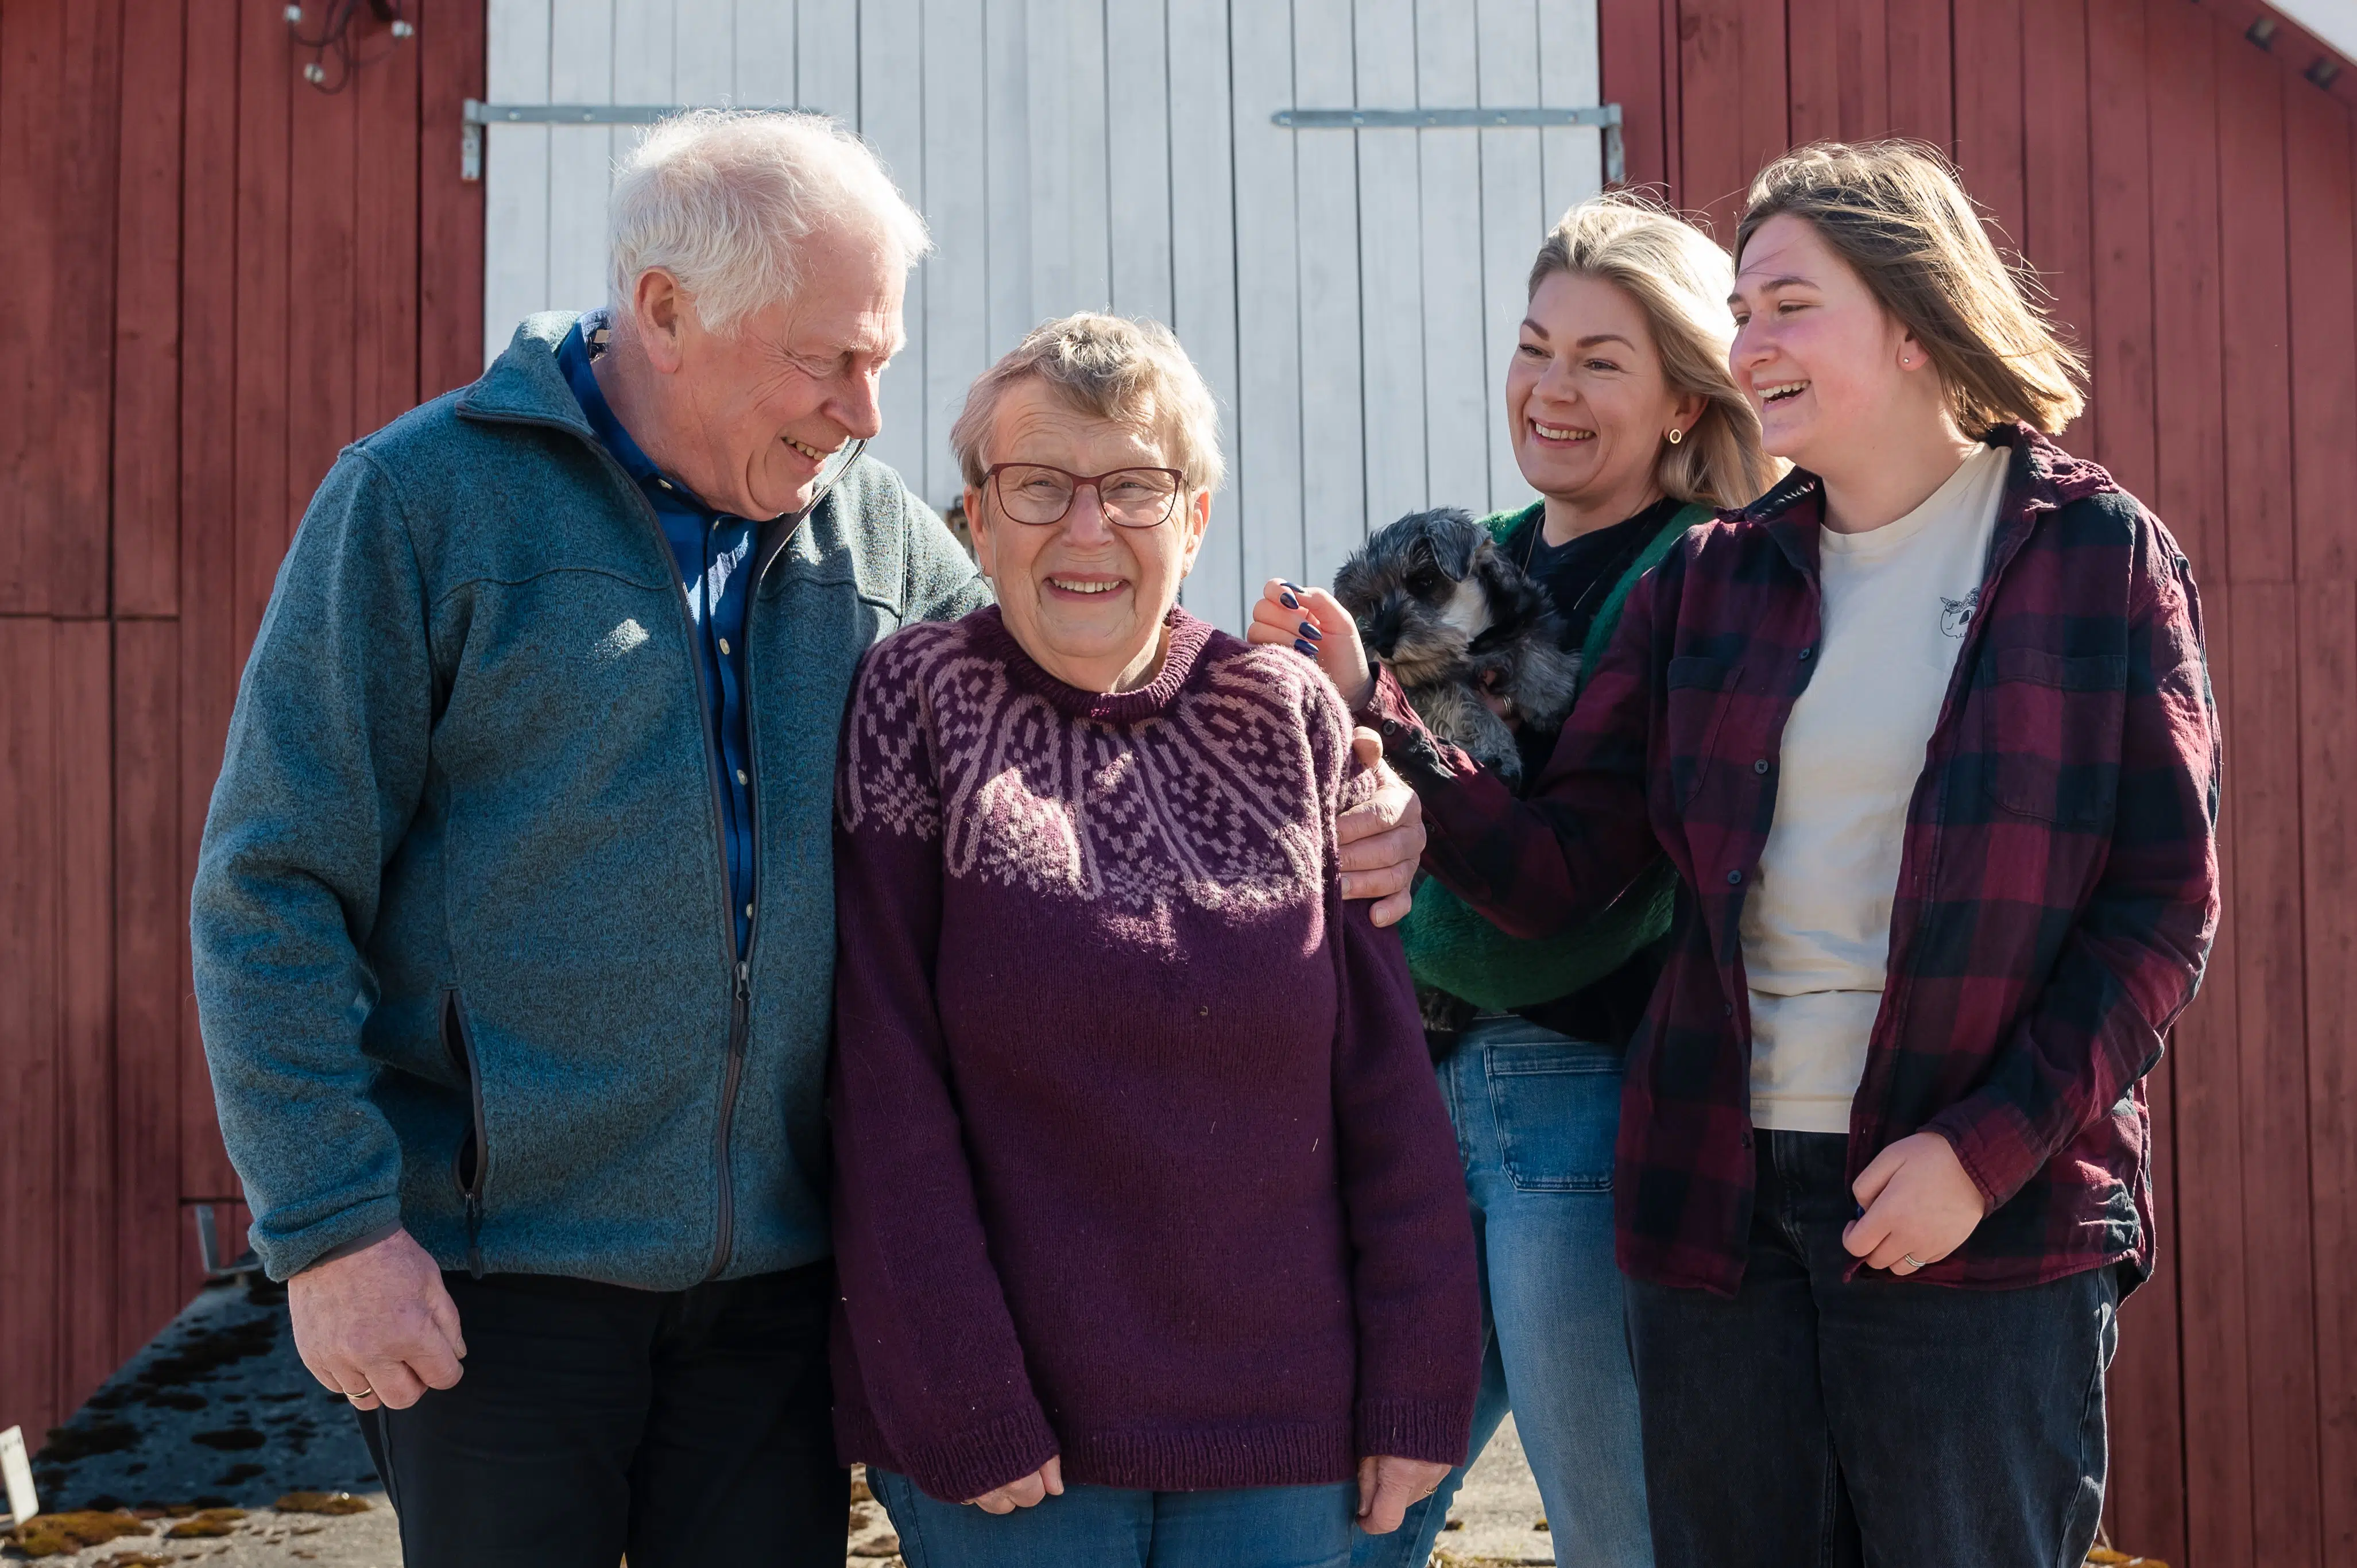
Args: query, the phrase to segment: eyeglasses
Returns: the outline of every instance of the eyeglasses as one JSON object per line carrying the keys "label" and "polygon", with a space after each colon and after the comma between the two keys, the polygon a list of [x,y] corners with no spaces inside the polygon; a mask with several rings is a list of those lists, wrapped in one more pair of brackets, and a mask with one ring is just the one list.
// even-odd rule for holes
{"label": "eyeglasses", "polygon": [[1121,468],[1092,476],[1077,475],[1051,466],[1028,463],[1003,463],[992,467],[984,475],[984,489],[994,490],[1001,511],[1017,523],[1048,527],[1064,520],[1082,487],[1095,489],[1101,510],[1107,521],[1124,528],[1145,530],[1156,527],[1170,519],[1185,478],[1179,470],[1158,467]]}

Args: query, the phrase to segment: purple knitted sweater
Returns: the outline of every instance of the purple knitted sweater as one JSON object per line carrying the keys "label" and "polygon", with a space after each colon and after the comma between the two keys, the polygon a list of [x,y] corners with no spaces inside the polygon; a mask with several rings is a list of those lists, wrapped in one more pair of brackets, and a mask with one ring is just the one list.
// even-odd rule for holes
{"label": "purple knitted sweater", "polygon": [[1455,1139],[1435,1084],[1400,944],[1337,893],[1334,819],[1372,784],[1354,770],[1342,704],[1307,659],[1246,645],[1179,611],[1162,672],[1145,689],[1106,696],[1066,687],[1030,660],[990,609],[898,632],[866,657],[845,725],[836,791],[837,1050],[833,1076],[835,1237],[843,1302],[834,1339],[836,1426],[845,1457],[899,1471],[941,1499],[967,1500],[1060,1457],[1069,1482],[1162,1490],[1309,1484],[1347,1480],[1361,1455],[1463,1461],[1482,1348],[1471,1234]]}

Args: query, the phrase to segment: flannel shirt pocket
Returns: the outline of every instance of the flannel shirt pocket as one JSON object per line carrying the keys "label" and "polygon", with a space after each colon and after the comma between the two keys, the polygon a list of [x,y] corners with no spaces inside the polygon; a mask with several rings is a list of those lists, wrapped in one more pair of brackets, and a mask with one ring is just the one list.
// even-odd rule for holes
{"label": "flannel shirt pocket", "polygon": [[2035,647],[1997,649],[1985,655],[1980,670],[1986,764],[1984,774],[1991,799],[2008,813],[2072,829],[2098,829],[2109,823],[2116,800],[2129,660],[2117,653],[2063,657]]}

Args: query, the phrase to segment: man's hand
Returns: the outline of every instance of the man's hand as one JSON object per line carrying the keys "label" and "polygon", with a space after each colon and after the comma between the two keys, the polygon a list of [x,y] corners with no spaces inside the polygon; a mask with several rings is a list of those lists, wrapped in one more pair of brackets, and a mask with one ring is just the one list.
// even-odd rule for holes
{"label": "man's hand", "polygon": [[1406,1509],[1433,1493],[1451,1469],[1446,1465],[1386,1455],[1363,1457],[1360,1462],[1358,1475],[1360,1506],[1357,1520],[1360,1530],[1370,1535],[1387,1534],[1400,1528]]}
{"label": "man's hand", "polygon": [[1386,927],[1404,918],[1412,907],[1412,884],[1426,842],[1420,802],[1412,789],[1382,759],[1382,742],[1373,730],[1360,728],[1353,736],[1353,753],[1361,764],[1377,771],[1379,789],[1369,801],[1342,814],[1337,821],[1341,894],[1346,899],[1375,898],[1370,915],[1376,927]]}
{"label": "man's hand", "polygon": [[405,1409],[430,1389],[449,1389],[460,1380],[466,1350],[457,1310],[433,1259],[403,1229],[367,1248],[299,1272],[287,1281],[289,1306],[298,1355],[314,1376],[329,1390],[344,1394],[358,1410]]}
{"label": "man's hand", "polygon": [[1060,1456],[1050,1456],[1038,1471],[968,1501],[989,1514],[1005,1515],[1018,1508],[1033,1508],[1049,1496],[1061,1496],[1065,1488],[1060,1477]]}
{"label": "man's hand", "polygon": [[1986,1201],[1944,1136],[1925,1131],[1888,1145],[1861,1173],[1853,1187],[1854,1197],[1866,1211],[1845,1229],[1844,1242],[1850,1254],[1865,1259],[1868,1267],[1904,1276],[1945,1257],[1967,1240],[1986,1212]]}

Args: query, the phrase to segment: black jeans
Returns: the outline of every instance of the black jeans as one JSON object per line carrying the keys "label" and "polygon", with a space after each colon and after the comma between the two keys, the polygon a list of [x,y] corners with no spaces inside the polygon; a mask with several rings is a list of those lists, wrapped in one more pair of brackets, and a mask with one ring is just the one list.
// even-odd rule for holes
{"label": "black jeans", "polygon": [[1864,1563],[1876,1568],[2079,1568],[2097,1529],[2106,1463],[2104,1378],[2115,1348],[2118,1281],[2109,1268],[2012,1291],[1963,1291],[1863,1273],[1846,1283],[1841,1232],[1856,1210],[1844,1177],[1845,1136],[1763,1131],[1757,1134],[1758,1192],[1745,1277],[1736,1299],[1629,1280],[1625,1291],[1642,1425],[1652,1527],[1659,1568],[1814,1568]]}
{"label": "black jeans", "polygon": [[674,1568],[725,1563],[759,1568],[841,1568],[845,1548],[849,1473],[837,1465],[831,1428],[827,1344],[834,1272],[831,1263],[662,1294],[550,1276],[446,1274],[468,1351],[457,1386],[427,1393],[411,1409],[362,1413],[360,1423],[397,1512],[405,1562],[439,1568],[612,1568],[626,1554],[632,1568]]}

